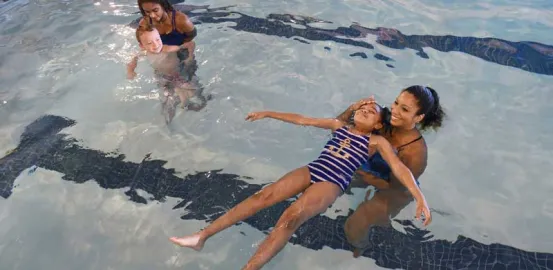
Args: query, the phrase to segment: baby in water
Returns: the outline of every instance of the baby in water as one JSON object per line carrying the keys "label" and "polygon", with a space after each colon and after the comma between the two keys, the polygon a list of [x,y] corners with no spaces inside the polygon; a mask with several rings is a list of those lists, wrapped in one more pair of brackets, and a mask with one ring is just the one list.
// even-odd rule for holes
{"label": "baby in water", "polygon": [[158,31],[150,25],[138,27],[136,31],[136,37],[142,50],[140,54],[136,55],[127,66],[127,77],[132,80],[136,75],[135,71],[139,57],[146,57],[154,71],[155,76],[161,89],[163,89],[163,95],[162,99],[164,111],[169,110],[166,121],[170,122],[174,115],[175,100],[173,100],[173,95],[177,94],[180,100],[181,107],[184,108],[188,98],[193,96],[197,89],[191,82],[185,79],[181,72],[181,64],[177,52],[183,48],[180,46],[175,46],[163,45]]}

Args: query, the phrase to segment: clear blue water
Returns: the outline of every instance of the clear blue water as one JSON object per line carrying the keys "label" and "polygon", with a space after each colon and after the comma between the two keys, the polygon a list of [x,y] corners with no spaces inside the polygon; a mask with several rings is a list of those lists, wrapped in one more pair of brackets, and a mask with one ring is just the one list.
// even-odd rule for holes
{"label": "clear blue water", "polygon": [[[197,51],[198,73],[205,90],[215,97],[202,112],[179,112],[169,131],[164,125],[158,101],[150,97],[155,87],[152,71],[141,62],[137,81],[126,81],[124,65],[137,48],[130,22],[137,18],[135,1],[51,1],[33,0],[0,16],[0,154],[18,147],[24,127],[45,113],[74,119],[78,124],[62,130],[86,149],[125,154],[125,161],[139,164],[148,152],[153,158],[167,161],[163,168],[174,168],[179,178],[214,169],[246,177],[242,180],[251,185],[268,183],[315,157],[327,137],[326,132],[270,121],[249,124],[242,120],[248,111],[263,109],[290,111],[316,116],[335,116],[356,99],[372,94],[384,103],[391,103],[402,87],[415,84],[430,85],[438,91],[449,116],[441,131],[424,135],[429,145],[429,166],[420,180],[430,206],[440,212],[428,229],[433,239],[454,241],[461,235],[483,244],[500,243],[499,251],[511,247],[531,252],[553,253],[553,238],[549,232],[553,222],[552,182],[553,138],[552,112],[553,89],[553,5],[548,1],[378,1],[213,1],[209,2],[187,1],[187,5],[236,6],[227,10],[239,13],[209,13],[202,9],[191,15],[198,26]],[[180,219],[187,211],[172,208],[184,198],[168,197],[143,204],[130,199],[125,188],[110,187],[95,179],[70,180],[71,166],[28,166],[15,177],[7,177],[6,156],[0,162],[3,173],[0,183],[15,182],[15,187],[3,186],[0,206],[0,269],[237,269],[245,263],[265,235],[252,222],[233,227],[213,238],[201,253],[176,248],[167,241],[168,236],[187,234],[206,226],[201,218]],[[328,245],[319,250],[307,244],[289,245],[265,268],[270,269],[391,269],[393,256],[405,261],[418,250],[405,242],[387,245],[383,256],[353,259],[349,250],[327,247],[335,240],[311,238]],[[335,221],[362,200],[365,190],[353,189],[354,195],[344,195],[322,216]],[[297,17],[293,21],[269,14],[288,14],[308,16],[331,22],[302,25]],[[472,258],[487,270],[498,257]],[[411,204],[397,218],[411,220],[414,208]],[[98,166],[90,156],[82,162],[83,170]],[[366,34],[350,31],[353,22],[367,28]],[[445,264],[458,254],[448,252],[438,261]],[[150,198],[146,188],[136,190],[143,198]],[[394,222],[395,232],[409,230]],[[324,225],[312,224],[312,228],[324,230]],[[275,18],[284,23],[269,24]],[[221,189],[220,194],[234,194]]]}

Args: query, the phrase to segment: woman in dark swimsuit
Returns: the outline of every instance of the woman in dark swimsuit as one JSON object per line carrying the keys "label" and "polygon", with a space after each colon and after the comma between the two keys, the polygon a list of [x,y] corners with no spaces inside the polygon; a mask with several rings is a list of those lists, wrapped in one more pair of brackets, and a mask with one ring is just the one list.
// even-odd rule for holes
{"label": "woman in dark swimsuit", "polygon": [[172,5],[166,0],[138,0],[138,5],[143,18],[139,21],[139,26],[144,26],[145,24],[149,24],[155,27],[160,34],[161,39],[164,45],[182,46],[188,50],[188,54],[187,61],[193,57],[195,43],[193,40],[197,33],[195,26],[193,24],[185,14],[174,9]]}
{"label": "woman in dark swimsuit", "polygon": [[187,105],[188,109],[198,111],[202,109],[207,105],[207,101],[211,99],[211,95],[204,96],[202,93],[202,88],[198,81],[198,79],[195,75],[197,68],[197,64],[194,57],[195,43],[193,40],[197,35],[197,31],[194,25],[190,20],[187,15],[177,10],[166,0],[137,0],[138,6],[143,17],[139,23],[139,27],[149,25],[154,27],[159,33],[163,45],[176,46],[180,46],[185,49],[178,52],[177,54],[181,62],[180,67],[182,78],[196,89],[194,101]]}
{"label": "woman in dark swimsuit", "polygon": [[[393,129],[380,132],[392,145],[396,149],[398,157],[409,169],[417,180],[427,167],[427,146],[421,133],[432,127],[436,132],[441,125],[445,114],[440,104],[438,95],[433,88],[416,85],[403,90],[391,106],[391,117],[390,122]],[[377,192],[372,199],[363,201],[347,220],[345,226],[345,231],[348,241],[355,247],[354,256],[359,256],[367,246],[365,241],[372,226],[389,226],[392,218],[411,202],[412,198],[404,187],[390,172],[390,168],[377,152],[357,172],[365,182],[377,188]],[[351,106],[337,118],[347,120],[358,107],[368,102],[375,102],[370,99],[359,101]]]}

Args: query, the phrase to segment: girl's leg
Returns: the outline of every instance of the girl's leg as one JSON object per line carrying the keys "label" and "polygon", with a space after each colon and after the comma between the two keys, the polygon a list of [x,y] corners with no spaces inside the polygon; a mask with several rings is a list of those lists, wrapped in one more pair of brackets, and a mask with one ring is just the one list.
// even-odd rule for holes
{"label": "girl's leg", "polygon": [[198,251],[202,249],[205,242],[208,238],[225,229],[253,215],[259,211],[298,194],[302,192],[310,186],[310,177],[308,168],[304,166],[290,172],[285,175],[276,182],[269,185],[255,194],[251,196],[234,207],[222,216],[217,219],[203,230],[192,235],[180,238],[174,237],[170,238],[171,241],[180,246],[193,248]]}
{"label": "girl's leg", "polygon": [[300,198],[291,205],[283,214],[280,218],[272,231],[266,239],[261,244],[256,252],[242,270],[247,270],[260,269],[280,251],[286,244],[295,231],[305,222],[312,217],[325,211],[336,199],[341,193],[341,189],[335,184],[328,182],[320,182],[312,185],[302,194]]}

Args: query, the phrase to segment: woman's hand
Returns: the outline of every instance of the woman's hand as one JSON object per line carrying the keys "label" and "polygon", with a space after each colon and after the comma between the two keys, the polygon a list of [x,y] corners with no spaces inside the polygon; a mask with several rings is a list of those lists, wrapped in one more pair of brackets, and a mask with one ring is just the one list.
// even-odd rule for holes
{"label": "woman's hand", "polygon": [[182,46],[170,45],[163,45],[162,50],[162,52],[170,53],[173,52],[177,52],[182,49]]}
{"label": "woman's hand", "polygon": [[363,106],[368,104],[372,104],[376,102],[373,95],[372,94],[369,98],[365,98],[358,101],[351,105],[350,108],[353,110],[358,110]]}

